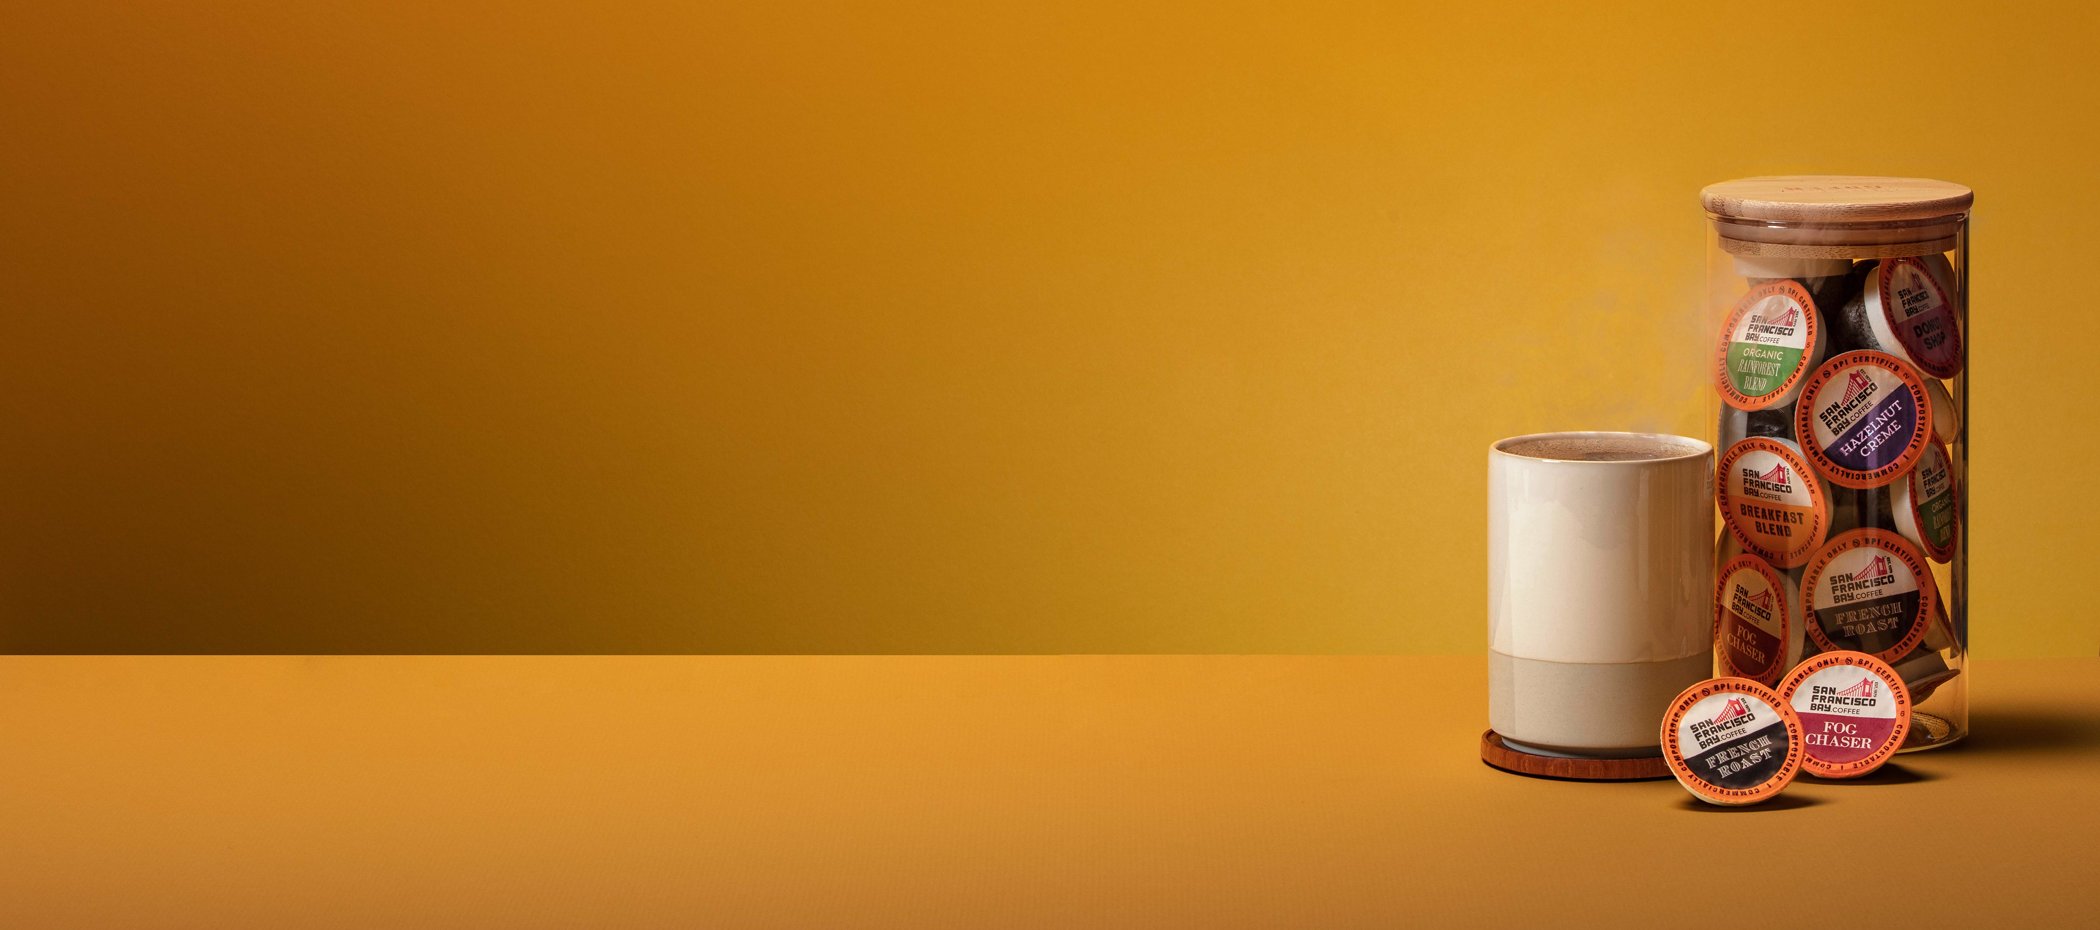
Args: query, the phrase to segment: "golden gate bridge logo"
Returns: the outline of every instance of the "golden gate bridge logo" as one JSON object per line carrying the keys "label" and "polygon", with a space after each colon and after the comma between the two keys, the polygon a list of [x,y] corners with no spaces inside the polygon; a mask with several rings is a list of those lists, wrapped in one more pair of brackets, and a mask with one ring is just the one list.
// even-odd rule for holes
{"label": "golden gate bridge logo", "polygon": [[1843,697],[1874,698],[1876,694],[1875,682],[1873,678],[1867,677],[1852,686],[1836,692],[1836,696]]}
{"label": "golden gate bridge logo", "polygon": [[1709,722],[1717,725],[1741,717],[1748,716],[1751,712],[1741,698],[1731,697],[1726,703],[1722,711]]}
{"label": "golden gate bridge logo", "polygon": [[1787,304],[1785,312],[1776,316],[1766,316],[1762,311],[1752,317],[1752,323],[1768,326],[1791,328],[1799,324],[1799,309],[1791,304]]}
{"label": "golden gate bridge logo", "polygon": [[1872,387],[1871,379],[1863,372],[1854,369],[1849,375],[1845,392],[1840,402],[1841,406],[1850,403],[1862,392]]}
{"label": "golden gate bridge logo", "polygon": [[1891,557],[1887,555],[1880,555],[1875,557],[1862,569],[1847,577],[1852,581],[1867,581],[1887,577],[1893,574]]}
{"label": "golden gate bridge logo", "polygon": [[1771,611],[1773,607],[1773,593],[1769,588],[1756,594],[1743,596],[1745,601],[1767,612]]}
{"label": "golden gate bridge logo", "polygon": [[1790,475],[1783,462],[1775,464],[1768,472],[1754,476],[1756,480],[1778,484],[1787,484],[1790,480]]}

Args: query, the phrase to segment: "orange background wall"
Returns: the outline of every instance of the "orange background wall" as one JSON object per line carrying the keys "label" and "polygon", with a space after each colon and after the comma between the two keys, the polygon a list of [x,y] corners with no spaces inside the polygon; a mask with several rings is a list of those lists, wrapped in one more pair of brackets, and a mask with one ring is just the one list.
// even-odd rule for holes
{"label": "orange background wall", "polygon": [[2090,7],[2014,13],[1992,5],[1656,4],[1611,11],[1547,4],[352,4],[31,4],[0,27],[0,649],[15,651],[1476,651],[1482,646],[1483,446],[1498,435],[1569,426],[1699,430],[1700,185],[1736,175],[1826,171],[1944,176],[1979,190],[1972,319],[1974,628],[1986,654],[2093,654],[2100,632],[2071,580],[2090,574],[2090,464],[2100,449],[2080,387],[2100,328],[2086,302],[2099,77]]}

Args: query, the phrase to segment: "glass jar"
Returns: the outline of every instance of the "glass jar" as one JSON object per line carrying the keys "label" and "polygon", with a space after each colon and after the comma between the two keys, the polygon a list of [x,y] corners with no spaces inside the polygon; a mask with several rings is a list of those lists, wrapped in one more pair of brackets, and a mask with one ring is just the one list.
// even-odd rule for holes
{"label": "glass jar", "polygon": [[1724,525],[1716,545],[1715,646],[1717,673],[1775,683],[1804,658],[1835,648],[1868,652],[1893,665],[1912,693],[1913,721],[1904,751],[1949,745],[1968,732],[1966,475],[1968,215],[1974,195],[1962,185],[1924,179],[1816,176],[1748,178],[1708,186],[1701,197],[1713,229],[1707,253],[1707,358],[1714,388],[1716,498]]}

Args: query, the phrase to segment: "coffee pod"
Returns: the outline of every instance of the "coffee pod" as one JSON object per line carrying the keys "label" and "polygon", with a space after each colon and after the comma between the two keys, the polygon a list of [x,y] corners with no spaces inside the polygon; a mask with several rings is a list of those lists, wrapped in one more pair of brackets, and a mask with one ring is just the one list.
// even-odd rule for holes
{"label": "coffee pod", "polygon": [[1951,265],[1942,255],[1923,258],[1899,258],[1878,262],[1865,276],[1860,292],[1837,311],[1832,325],[1843,332],[1839,339],[1849,346],[1877,350],[1896,357],[1936,379],[1951,378],[1962,370],[1965,358],[1959,323],[1958,294]]}
{"label": "coffee pod", "polygon": [[1958,489],[1954,480],[1951,460],[1943,446],[1933,444],[1928,446],[1915,467],[1900,480],[1890,486],[1890,508],[1897,531],[1920,547],[1932,561],[1945,563],[1951,560],[1958,546],[1960,530]]}
{"label": "coffee pod", "polygon": [[1951,445],[1960,438],[1962,421],[1959,410],[1945,386],[1939,381],[1926,378],[1923,382],[1928,400],[1934,439],[1943,445]]}
{"label": "coffee pod", "polygon": [[1802,763],[1802,724],[1798,717],[1770,688],[1749,679],[1724,676],[1689,687],[1672,701],[1661,727],[1664,756],[1679,783],[1703,802],[1728,806],[1755,804],[1776,796],[1793,780]]}
{"label": "coffee pod", "polygon": [[1938,444],[1929,444],[1915,467],[1890,485],[1854,491],[1835,488],[1831,508],[1831,538],[1854,529],[1892,529],[1920,548],[1933,562],[1950,562],[1958,546],[1960,529],[1958,489],[1954,480],[1950,455]]}
{"label": "coffee pod", "polygon": [[1813,297],[1802,284],[1789,279],[1774,281],[1752,288],[1737,303],[1723,325],[1716,357],[1715,384],[1727,405],[1743,410],[1759,410],[1790,405],[1800,393],[1805,376],[1821,363],[1828,349]]}
{"label": "coffee pod", "polygon": [[1851,270],[1852,262],[1841,258],[1805,258],[1769,255],[1731,255],[1736,273],[1748,280],[1753,286],[1765,283],[1772,279],[1817,279],[1844,276]]}
{"label": "coffee pod", "polygon": [[[1780,579],[1779,595],[1785,598],[1790,625],[1787,630],[1786,645],[1781,673],[1807,656],[1815,653],[1817,647],[1807,639],[1805,630],[1804,603],[1798,594],[1801,569],[1777,569],[1761,558],[1747,553],[1735,535],[1724,527],[1716,540],[1715,552],[1716,579],[1724,579],[1733,572],[1724,570],[1739,558],[1753,558]],[[1717,675],[1736,674],[1740,677],[1753,677],[1730,672],[1720,657],[1727,632],[1720,628],[1720,605],[1717,605],[1715,634]]]}
{"label": "coffee pod", "polygon": [[1793,568],[1805,563],[1828,536],[1830,516],[1830,489],[1808,464],[1800,446],[1784,439],[1754,436],[1727,447],[1719,460],[1716,490],[1725,526],[1743,548],[1779,568]]}
{"label": "coffee pod", "polygon": [[1936,688],[1958,676],[1959,670],[1948,665],[1943,654],[1961,649],[1954,632],[1943,599],[1935,599],[1931,620],[1919,645],[1907,655],[1892,665],[1910,690],[1914,704],[1923,704]]}
{"label": "coffee pod", "polygon": [[1961,309],[1961,292],[1955,270],[1946,253],[1930,253],[1913,259],[1924,266],[1944,292],[1948,295],[1955,305],[1957,310]]}
{"label": "coffee pod", "polygon": [[1832,779],[1856,778],[1870,773],[1886,762],[1901,746],[1908,732],[1911,714],[1911,696],[1897,672],[1883,661],[1857,651],[1825,652],[1795,668],[1779,686],[1779,695],[1798,716],[1802,729],[1803,767],[1810,775]]}
{"label": "coffee pod", "polygon": [[[1784,280],[1791,280],[1808,291],[1818,315],[1818,331],[1830,344],[1823,353],[1826,357],[1839,351],[1841,330],[1832,327],[1833,314],[1858,295],[1865,276],[1864,272],[1871,262],[1858,265],[1843,259],[1787,259],[1759,256],[1759,260],[1770,263],[1774,269],[1791,267],[1797,274],[1745,275],[1747,288],[1753,289]],[[1739,261],[1738,270],[1744,269],[1745,264]]]}
{"label": "coffee pod", "polygon": [[1717,425],[1718,447],[1725,449],[1744,438],[1763,437],[1794,441],[1794,421],[1795,407],[1791,405],[1783,407],[1752,411],[1739,410],[1724,403],[1720,407],[1719,421]]}
{"label": "coffee pod", "polygon": [[1773,687],[1800,659],[1804,634],[1801,602],[1794,581],[1755,555],[1743,554],[1730,559],[1717,570],[1714,637],[1717,666],[1723,676],[1748,678]]}
{"label": "coffee pod", "polygon": [[1936,598],[1926,633],[1920,644],[1919,649],[1940,652],[1957,648],[1958,643],[1953,633],[1943,599]]}
{"label": "coffee pod", "polygon": [[1885,492],[1877,496],[1875,489],[1857,490],[1833,487],[1831,497],[1831,522],[1828,537],[1834,537],[1842,533],[1861,528],[1891,528],[1892,520],[1888,518]]}
{"label": "coffee pod", "polygon": [[1837,325],[1838,315],[1845,306],[1860,295],[1867,276],[1876,265],[1872,260],[1851,264],[1845,273],[1809,283],[1809,289],[1816,302],[1829,336],[1826,357],[1857,348],[1848,344],[1844,330]]}
{"label": "coffee pod", "polygon": [[1856,529],[1874,529],[1893,530],[1895,526],[1891,496],[1887,487],[1856,490],[1833,487],[1829,539]]}
{"label": "coffee pod", "polygon": [[1720,531],[1715,542],[1716,566],[1722,565],[1744,552],[1741,544],[1731,532],[1724,526]]}
{"label": "coffee pod", "polygon": [[1803,389],[1796,415],[1796,429],[1804,451],[1819,473],[1835,484],[1851,488],[1868,488],[1889,483],[1914,465],[1932,436],[1930,409],[1923,381],[1907,363],[1887,354],[1871,350],[1840,354],[1816,369]]}
{"label": "coffee pod", "polygon": [[1823,652],[1843,650],[1866,652],[1887,663],[1907,653],[1925,637],[1937,599],[1924,555],[1918,547],[1892,531],[1861,528],[1838,535],[1818,550],[1810,561],[1803,580],[1808,616],[1806,626],[1810,640]]}
{"label": "coffee pod", "polygon": [[1922,647],[1894,665],[1894,669],[1907,686],[1914,706],[1926,702],[1935,690],[1960,675],[1959,669],[1951,668],[1939,653]]}

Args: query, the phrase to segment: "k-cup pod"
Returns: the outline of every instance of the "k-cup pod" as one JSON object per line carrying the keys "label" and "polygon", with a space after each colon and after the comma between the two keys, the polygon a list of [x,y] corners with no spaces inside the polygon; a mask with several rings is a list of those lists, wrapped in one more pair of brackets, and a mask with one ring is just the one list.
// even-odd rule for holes
{"label": "k-cup pod", "polygon": [[1874,351],[1858,351],[1838,355],[1815,370],[1804,387],[1796,416],[1796,429],[1806,455],[1820,474],[1835,484],[1852,488],[1865,488],[1888,484],[1914,465],[1933,435],[1929,404],[1922,379],[1909,365],[1890,355]]}
{"label": "k-cup pod", "polygon": [[1874,488],[1833,492],[1831,537],[1856,529],[1892,529],[1920,548],[1933,562],[1950,562],[1960,539],[1958,486],[1953,478],[1951,459],[1942,446],[1929,443],[1916,465],[1892,484]]}
{"label": "k-cup pod", "polygon": [[1662,724],[1663,755],[1680,784],[1701,801],[1726,806],[1756,804],[1778,795],[1793,779],[1801,767],[1803,730],[1800,719],[1770,688],[1745,678],[1717,678],[1692,686],[1672,701]]}
{"label": "k-cup pod", "polygon": [[1838,315],[1846,305],[1860,294],[1867,276],[1874,266],[1873,260],[1850,264],[1845,273],[1809,282],[1808,286],[1819,310],[1829,336],[1826,358],[1858,347],[1848,345],[1845,331],[1838,325]]}
{"label": "k-cup pod", "polygon": [[1758,254],[1731,256],[1736,273],[1750,281],[1753,286],[1766,283],[1773,279],[1814,279],[1844,276],[1850,272],[1852,264],[1851,260],[1840,258],[1807,258]]}
{"label": "k-cup pod", "polygon": [[1715,378],[1717,390],[1728,405],[1743,410],[1759,410],[1790,405],[1800,394],[1804,380],[1827,355],[1826,339],[1814,299],[1807,289],[1793,280],[1779,280],[1753,288],[1740,299],[1724,323],[1716,356]]}
{"label": "k-cup pod", "polygon": [[[1799,568],[1783,569],[1772,566],[1760,558],[1759,562],[1771,568],[1783,582],[1782,589],[1786,596],[1792,624],[1789,629],[1788,651],[1785,668],[1790,668],[1804,658],[1815,654],[1819,648],[1806,636],[1805,603],[1799,594],[1803,571]],[[1724,527],[1716,540],[1716,578],[1724,577],[1721,568],[1739,558],[1749,555],[1732,532]],[[1717,630],[1716,643],[1722,642]]]}
{"label": "k-cup pod", "polygon": [[1839,339],[1849,346],[1880,351],[1895,356],[1935,379],[1951,378],[1963,369],[1965,354],[1959,323],[1958,295],[1951,266],[1943,256],[1935,255],[1922,258],[1894,258],[1877,262],[1867,274],[1858,295],[1837,311],[1833,325],[1843,332]]}
{"label": "k-cup pod", "polygon": [[1940,653],[1922,647],[1893,666],[1900,678],[1905,682],[1911,696],[1913,706],[1921,704],[1929,699],[1933,692],[1959,675],[1959,669],[1950,667]]}
{"label": "k-cup pod", "polygon": [[1957,655],[1960,648],[1942,601],[1935,600],[1931,620],[1919,645],[1903,658],[1894,664],[1894,668],[1910,689],[1914,704],[1923,702],[1941,685],[1959,675],[1959,669],[1949,666],[1944,656],[1952,654]]}
{"label": "k-cup pod", "polygon": [[1798,717],[1802,728],[1803,768],[1811,775],[1833,779],[1856,778],[1870,773],[1886,762],[1901,746],[1908,732],[1913,700],[1896,670],[1872,656],[1848,650],[1822,653],[1796,667],[1779,686],[1779,694]]}
{"label": "k-cup pod", "polygon": [[1769,686],[1776,685],[1801,658],[1804,633],[1801,601],[1795,581],[1756,556],[1745,553],[1729,560],[1718,569],[1715,599],[1715,650],[1717,666],[1723,676],[1747,678]]}
{"label": "k-cup pod", "polygon": [[1941,382],[1926,378],[1923,382],[1928,400],[1934,439],[1943,445],[1950,445],[1959,439],[1962,423],[1960,412],[1951,395]]}
{"label": "k-cup pod", "polygon": [[1740,543],[1724,525],[1717,536],[1715,545],[1716,557],[1715,562],[1717,566],[1724,564],[1744,552]]}
{"label": "k-cup pod", "polygon": [[1937,652],[1958,648],[1958,642],[1955,638],[1945,608],[1944,601],[1935,599],[1930,623],[1919,648]]}
{"label": "k-cup pod", "polygon": [[1833,537],[1852,530],[1866,528],[1892,528],[1892,520],[1888,515],[1885,495],[1877,499],[1875,489],[1859,490],[1831,487],[1831,523],[1827,537]]}
{"label": "k-cup pod", "polygon": [[1719,447],[1725,449],[1746,438],[1759,437],[1774,438],[1792,442],[1796,440],[1794,432],[1795,407],[1791,405],[1754,411],[1739,410],[1724,403],[1720,407],[1717,431]]}
{"label": "k-cup pod", "polygon": [[1830,489],[1808,464],[1799,445],[1783,439],[1756,437],[1736,442],[1724,451],[1717,469],[1716,493],[1726,527],[1743,548],[1781,569],[1804,565],[1828,536],[1830,516]]}
{"label": "k-cup pod", "polygon": [[1943,446],[1933,444],[1928,446],[1915,467],[1900,480],[1890,486],[1891,510],[1897,531],[1920,547],[1932,561],[1945,563],[1951,560],[1958,546],[1960,530],[1958,487],[1954,479],[1951,460]]}
{"label": "k-cup pod", "polygon": [[1880,529],[1860,529],[1840,534],[1820,548],[1808,564],[1803,583],[1808,612],[1807,633],[1821,652],[1844,650],[1865,652],[1887,663],[1907,653],[1923,639],[1938,601],[1923,551],[1898,534]]}
{"label": "k-cup pod", "polygon": [[1746,276],[1746,287],[1753,289],[1785,280],[1791,280],[1809,292],[1817,311],[1819,332],[1827,338],[1830,347],[1823,352],[1826,357],[1840,351],[1842,331],[1832,327],[1833,315],[1859,294],[1864,278],[1864,272],[1848,260],[1760,258],[1781,264],[1796,263],[1807,273],[1788,275]]}

